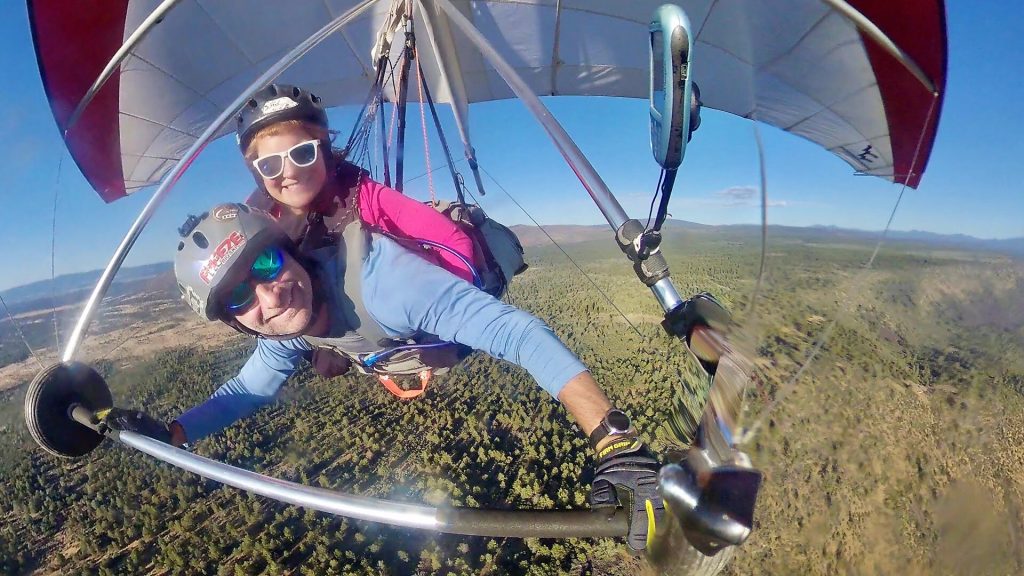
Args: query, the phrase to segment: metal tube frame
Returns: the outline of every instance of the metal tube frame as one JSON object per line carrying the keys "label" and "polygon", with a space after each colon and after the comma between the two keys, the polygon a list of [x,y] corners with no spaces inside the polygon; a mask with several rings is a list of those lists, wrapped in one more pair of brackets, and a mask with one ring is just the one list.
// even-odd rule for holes
{"label": "metal tube frame", "polygon": [[462,13],[455,8],[449,0],[435,0],[435,4],[445,12],[448,18],[477,48],[541,124],[567,162],[574,171],[612,228],[616,230],[629,218],[596,171],[561,125],[528,86],[525,82]]}
{"label": "metal tube frame", "polygon": [[[455,8],[449,0],[434,0],[435,5],[445,12],[449,21],[455,24],[493,66],[515,94],[526,106],[543,127],[602,213],[612,229],[616,231],[629,219],[624,210],[602,179],[569,135],[524,81],[462,13]],[[668,277],[651,287],[653,293],[665,311],[672,310],[683,301]]]}
{"label": "metal tube frame", "polygon": [[481,195],[485,195],[483,183],[480,173],[475,149],[472,144],[469,131],[468,104],[458,56],[452,45],[451,32],[442,14],[432,7],[429,0],[419,0],[417,4],[419,8],[422,21],[438,64],[440,78],[448,90],[451,107],[458,132],[463,143],[464,155],[473,174],[477,189]]}
{"label": "metal tube frame", "polygon": [[871,38],[884,50],[897,60],[928,90],[933,94],[937,93],[934,83],[913,59],[897,45],[874,23],[844,0],[821,0],[826,4],[844,16],[859,30]]}
{"label": "metal tube frame", "polygon": [[65,127],[63,135],[65,139],[73,126],[77,123],[82,114],[96,95],[135,46],[140,43],[154,26],[162,22],[164,17],[180,0],[164,0],[133,32],[111,59],[75,108]]}
{"label": "metal tube frame", "polygon": [[556,538],[579,537],[610,537],[625,536],[628,532],[628,520],[623,509],[611,514],[586,510],[492,510],[457,508],[442,509],[418,504],[396,502],[342,493],[282,480],[239,468],[191,453],[137,433],[127,431],[115,432],[109,433],[126,445],[160,460],[212,480],[279,501],[345,517],[417,529],[427,529],[445,533],[497,537],[547,537]]}
{"label": "metal tube frame", "polygon": [[242,94],[213,121],[167,175],[135,221],[118,247],[99,280],[84,308],[65,348],[61,359],[66,362],[72,360],[101,301],[126,256],[157,208],[189,166],[226,121],[234,116],[253,92],[270,82],[292,64],[338,29],[361,14],[379,0],[365,0],[326,25],[286,54],[245,89]]}

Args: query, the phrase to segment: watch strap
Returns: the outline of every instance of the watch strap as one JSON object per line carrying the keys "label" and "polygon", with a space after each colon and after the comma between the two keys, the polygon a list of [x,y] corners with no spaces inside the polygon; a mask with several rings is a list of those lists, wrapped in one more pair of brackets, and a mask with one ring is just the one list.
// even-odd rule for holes
{"label": "watch strap", "polygon": [[599,451],[595,447],[596,459],[599,463],[610,456],[638,450],[643,445],[638,436],[632,433],[625,433],[620,435],[616,435],[616,439],[613,440],[605,446]]}
{"label": "watch strap", "polygon": [[636,435],[631,423],[627,430],[613,429],[608,423],[608,415],[615,411],[622,412],[613,408],[606,413],[596,428],[591,433],[589,437],[589,442],[592,449],[596,451],[599,445],[604,439],[610,435],[625,436],[630,436],[635,437]]}
{"label": "watch strap", "polygon": [[602,440],[608,436],[609,431],[602,421],[591,433],[589,437],[589,442],[592,449],[596,451],[599,444]]}

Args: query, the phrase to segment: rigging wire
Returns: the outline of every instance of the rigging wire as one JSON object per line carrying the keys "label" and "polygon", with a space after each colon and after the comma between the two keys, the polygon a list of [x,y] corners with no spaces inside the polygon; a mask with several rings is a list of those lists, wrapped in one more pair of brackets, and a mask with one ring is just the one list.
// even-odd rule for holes
{"label": "rigging wire", "polygon": [[[381,148],[382,146],[379,137],[379,133],[371,128],[370,135],[367,139],[366,146],[371,147],[373,151],[372,155],[367,148],[363,155],[365,159],[366,163],[358,162],[354,162],[358,165],[365,166],[372,178],[376,181],[382,181],[378,174],[380,163]],[[371,124],[376,121],[376,117],[379,110],[383,105],[377,102],[378,109],[373,112]]]}
{"label": "rigging wire", "polygon": [[[450,170],[458,202],[462,204],[466,204],[464,189],[465,185],[461,175],[454,167],[454,163],[435,104],[428,85],[422,78],[422,59],[417,59],[417,77],[420,81],[419,87],[422,91],[421,96],[421,119],[426,133],[426,125],[423,116],[422,104],[424,99],[429,107],[440,145]],[[475,161],[466,156],[472,169]],[[484,193],[480,188],[481,196]],[[429,155],[428,157],[428,168],[429,166]]]}
{"label": "rigging wire", "polygon": [[666,219],[669,215],[668,206],[674,186],[675,179],[678,173],[678,169],[667,169],[662,171],[662,177],[660,181],[661,189],[661,198],[653,229],[654,234],[660,233],[662,227]]}
{"label": "rigging wire", "polygon": [[132,330],[131,332],[116,345],[106,352],[106,358],[112,360],[113,353],[119,349],[129,341],[134,339],[139,335],[149,322],[148,320],[139,320],[123,329],[127,331]]}
{"label": "rigging wire", "polygon": [[[747,318],[755,318],[756,307],[763,285],[766,267],[767,235],[767,182],[766,155],[757,118],[753,114],[751,118],[754,137],[757,149],[759,170],[760,196],[761,235],[760,239],[761,243],[759,268],[754,288],[745,310]],[[746,397],[746,391],[754,377],[754,373],[748,373],[746,380],[738,390],[739,398],[735,399],[741,407],[737,415],[743,414],[747,408]]]}
{"label": "rigging wire", "polygon": [[761,251],[759,269],[755,286],[746,310],[748,315],[752,316],[756,308],[756,304],[762,288],[765,273],[767,241],[767,184],[766,165],[764,148],[758,121],[752,117],[754,135],[758,153],[760,184],[761,222]]}
{"label": "rigging wire", "polygon": [[62,167],[66,149],[61,146],[61,152],[58,160],[57,175],[54,194],[53,206],[51,216],[51,252],[50,265],[51,271],[50,294],[50,299],[52,311],[52,318],[54,331],[55,351],[59,355],[62,347],[60,338],[57,311],[55,289],[55,254],[57,207],[59,198]]}
{"label": "rigging wire", "polygon": [[347,155],[359,150],[363,143],[368,127],[372,126],[372,115],[376,110],[375,104],[378,97],[378,87],[383,76],[385,68],[382,62],[378,61],[377,75],[357,116],[356,121],[344,147]]}
{"label": "rigging wire", "polygon": [[[387,145],[389,152],[395,143],[395,130],[398,124],[397,117],[399,106],[397,102],[392,102],[392,106],[387,135]],[[395,84],[394,65],[391,65],[391,82],[392,90],[397,93],[398,89]],[[399,59],[399,75],[400,77],[405,64],[404,56]],[[386,158],[389,162],[391,158]]]}
{"label": "rigging wire", "polygon": [[[390,184],[390,175],[387,161],[389,154],[384,136],[386,122],[383,111],[385,102],[384,89],[390,79],[393,87],[395,74],[394,65],[386,54],[382,54],[375,65],[376,76],[356,120],[345,146],[346,160],[356,165],[364,166],[375,180],[380,180],[378,168],[383,166],[385,184]],[[379,117],[380,123],[380,133],[373,128]]]}
{"label": "rigging wire", "polygon": [[[388,84],[386,79],[380,85],[380,98],[379,103],[381,110],[380,119],[383,163],[386,186],[392,187],[390,165],[390,158],[393,147],[393,139],[398,109],[396,102],[392,102],[391,116],[389,120],[385,120],[383,110],[386,100],[384,96],[384,89]],[[389,56],[387,63],[392,92],[397,95],[398,90],[396,76],[395,63],[391,61]],[[399,59],[399,77],[401,74],[401,67],[404,63],[404,49],[403,54]]]}
{"label": "rigging wire", "polygon": [[424,147],[425,166],[427,171],[428,185],[431,201],[436,206],[437,200],[433,182],[431,166],[430,151],[428,133],[425,112],[424,92],[423,91],[424,80],[421,73],[420,61],[417,57],[417,64],[415,68],[416,74],[416,83],[419,100],[419,108]]}
{"label": "rigging wire", "polygon": [[547,231],[508,191],[503,185],[499,182],[484,168],[481,165],[480,168],[503,192],[534,224],[551,242],[579,271],[598,292],[604,299],[623,319],[630,328],[642,339],[644,338],[642,334],[615,303],[611,299],[583,269],[559,244]]}
{"label": "rigging wire", "polygon": [[381,89],[381,99],[379,103],[380,109],[378,116],[379,131],[375,130],[375,139],[379,144],[379,148],[374,154],[380,154],[383,177],[383,183],[390,188],[391,182],[389,160],[388,142],[386,138],[385,115],[383,96],[383,89]]}
{"label": "rigging wire", "polygon": [[[797,372],[780,387],[774,398],[769,401],[751,426],[737,435],[736,445],[750,441],[763,425],[766,420],[792,390],[794,386],[827,343],[847,307],[839,306],[836,314],[817,340]],[[875,260],[886,239],[908,185],[909,180],[915,173],[924,139],[933,121],[939,94],[933,92],[933,99],[920,132],[908,173],[903,176],[903,182],[885,227],[880,236],[870,257],[858,274],[851,292],[856,295],[862,288],[862,283]]]}
{"label": "rigging wire", "polygon": [[[383,68],[382,75],[376,85],[377,93],[376,108],[373,113],[379,118],[379,133],[374,130],[374,138],[380,147],[375,146],[375,158],[379,153],[380,163],[383,169],[383,183],[387,186],[391,187],[390,158],[390,151],[391,141],[384,112],[386,100],[383,89],[388,85],[388,78],[393,91],[395,91],[395,67],[389,56],[385,55],[381,58],[382,62],[378,64]],[[393,105],[392,110],[391,126],[394,126],[394,117],[396,110]]]}
{"label": "rigging wire", "polygon": [[42,362],[37,353],[32,349],[20,326],[14,317],[1,294],[0,297],[0,302],[12,324],[23,342],[33,358],[37,363],[42,371],[45,367]]}
{"label": "rigging wire", "polygon": [[[58,160],[57,175],[55,185],[53,206],[51,214],[51,256],[50,260],[51,276],[49,300],[50,299],[55,342],[55,351],[59,356],[61,347],[57,314],[56,297],[54,292],[55,286],[55,249],[56,227],[56,214],[59,196],[63,161],[65,154],[63,148]],[[39,366],[41,370],[46,369],[38,353],[33,349],[23,331],[2,296],[0,294],[0,303],[15,330],[32,357]]]}
{"label": "rigging wire", "polygon": [[[420,173],[416,176],[406,179],[407,183],[411,182],[427,177],[428,175],[438,171],[442,169],[448,168],[452,165],[446,163],[432,168],[428,171]],[[454,163],[464,162],[467,161],[465,158],[454,159]]]}
{"label": "rigging wire", "polygon": [[[378,142],[384,148],[383,138],[378,139],[378,134],[374,127],[374,123],[377,119],[383,105],[384,92],[383,88],[388,72],[390,61],[386,55],[382,55],[377,61],[377,75],[367,95],[366,103],[356,118],[356,122],[346,146],[348,160],[357,165],[367,165],[375,179],[379,179],[376,168],[380,163],[375,163],[370,153],[371,140],[375,151],[374,158],[382,152],[377,148]],[[385,165],[384,170],[384,179],[390,182],[390,176]],[[380,114],[381,130],[383,131],[384,116]]]}

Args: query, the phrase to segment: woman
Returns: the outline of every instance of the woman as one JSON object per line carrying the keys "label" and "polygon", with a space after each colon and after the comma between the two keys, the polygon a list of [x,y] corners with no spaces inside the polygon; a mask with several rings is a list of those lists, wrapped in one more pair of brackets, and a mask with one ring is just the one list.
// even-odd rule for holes
{"label": "woman", "polygon": [[[270,213],[295,243],[300,253],[309,254],[318,249],[336,245],[346,225],[358,219],[368,227],[395,237],[425,240],[448,248],[451,252],[437,249],[420,254],[462,279],[473,283],[474,247],[471,239],[448,218],[426,205],[372,180],[365,171],[344,160],[344,152],[332,148],[327,116],[319,97],[299,87],[282,84],[271,84],[254,94],[237,116],[237,141],[258,187],[246,203]],[[348,360],[326,349],[317,349],[310,359],[318,374],[329,378],[346,373],[351,368]],[[470,352],[460,348],[451,352],[464,355]]]}
{"label": "woman", "polygon": [[467,263],[476,265],[472,241],[451,220],[430,207],[372,180],[366,172],[344,160],[344,152],[332,149],[326,113],[318,97],[301,88],[282,84],[271,84],[255,94],[238,115],[237,137],[239,145],[259,187],[246,203],[271,213],[304,253],[336,243],[343,227],[356,219],[373,228],[397,237],[425,240],[444,246],[453,251],[435,250],[428,254],[436,263],[462,279],[472,282],[474,277]]}

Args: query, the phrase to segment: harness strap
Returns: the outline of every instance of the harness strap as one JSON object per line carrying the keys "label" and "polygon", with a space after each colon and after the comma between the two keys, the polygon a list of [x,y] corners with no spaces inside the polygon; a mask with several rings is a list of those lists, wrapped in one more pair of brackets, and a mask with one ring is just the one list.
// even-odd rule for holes
{"label": "harness strap", "polygon": [[390,340],[383,330],[373,321],[365,306],[361,291],[362,287],[361,282],[362,263],[368,252],[368,242],[367,233],[357,220],[346,226],[343,232],[344,252],[346,262],[344,276],[344,286],[341,292],[344,307],[351,306],[350,313],[348,319],[352,329],[365,339],[379,345]]}
{"label": "harness strap", "polygon": [[406,115],[409,74],[413,61],[416,57],[415,42],[415,37],[413,33],[412,8],[412,2],[408,2],[405,20],[405,43],[399,77],[399,83],[396,107],[398,115],[398,132],[395,153],[396,160],[395,181],[394,189],[400,192],[404,192],[404,162],[406,123]]}
{"label": "harness strap", "polygon": [[430,110],[440,142],[446,158],[458,199],[460,204],[466,204],[463,188],[460,184],[460,179],[455,169],[453,159],[443,131],[439,117],[427,83],[423,79],[421,62],[418,58],[416,64],[419,72],[418,76],[425,98]]}
{"label": "harness strap", "polygon": [[[390,142],[388,132],[386,126],[386,120],[383,113],[379,113],[380,138],[381,140],[383,162],[384,182],[386,186],[391,187],[392,183],[389,165],[390,152],[389,147]],[[380,93],[379,106],[383,101],[383,84],[380,87]]]}
{"label": "harness strap", "polygon": [[412,399],[421,395],[426,391],[428,384],[432,377],[432,371],[429,369],[419,372],[418,376],[420,383],[420,387],[411,389],[403,389],[396,384],[390,375],[382,374],[378,374],[378,378],[381,384],[392,394],[400,399]]}
{"label": "harness strap", "polygon": [[377,73],[373,84],[370,88],[362,108],[359,113],[345,146],[346,158],[352,160],[354,164],[361,164],[363,159],[369,159],[369,139],[382,97],[382,90],[389,62],[387,52],[378,57],[376,67]]}

